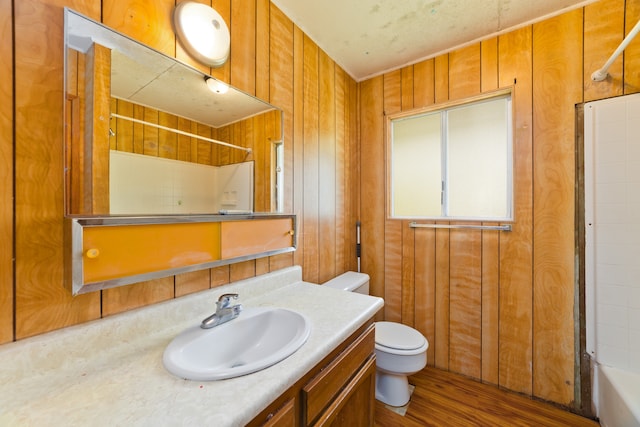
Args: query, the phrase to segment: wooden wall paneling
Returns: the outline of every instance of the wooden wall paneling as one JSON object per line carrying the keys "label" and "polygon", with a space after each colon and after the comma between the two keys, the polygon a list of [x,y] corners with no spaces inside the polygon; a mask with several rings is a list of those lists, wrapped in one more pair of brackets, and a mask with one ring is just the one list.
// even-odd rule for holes
{"label": "wooden wall paneling", "polygon": [[385,245],[383,240],[385,223],[385,189],[384,134],[383,101],[384,85],[382,75],[360,83],[360,160],[361,164],[360,181],[361,200],[365,202],[360,211],[361,225],[361,241],[362,245],[361,270],[370,275],[370,294],[381,297],[385,297],[384,280],[384,259]]}
{"label": "wooden wall paneling", "polygon": [[294,111],[294,30],[292,21],[270,2],[270,65],[269,69],[270,75],[270,102],[283,110],[282,124],[284,144],[284,212],[294,212],[293,205],[294,170]]}
{"label": "wooden wall paneling", "polygon": [[[134,121],[133,128],[133,153],[140,154],[144,154],[144,130],[145,126],[142,124]],[[144,120],[145,113],[145,109],[142,105],[134,104],[133,109],[133,117],[138,120]]]}
{"label": "wooden wall paneling", "polygon": [[347,82],[345,81],[347,77],[345,72],[337,64],[335,67],[335,137],[336,139],[335,150],[335,236],[334,247],[335,275],[339,274],[349,269],[346,263],[348,241],[344,238],[354,230],[354,226],[347,218],[348,193],[350,189],[346,184],[346,177],[348,173],[345,166],[348,163],[347,156],[349,144],[348,137],[348,120],[346,112],[349,107],[348,102],[348,93],[345,93]]}
{"label": "wooden wall paneling", "polygon": [[175,6],[175,0],[138,0],[134,1],[102,0],[102,23],[122,33],[171,57],[175,57],[175,35],[172,22],[173,10]]}
{"label": "wooden wall paneling", "polygon": [[210,278],[211,282],[210,286],[212,288],[224,285],[230,283],[230,265],[226,265],[222,266],[216,267],[210,269]]}
{"label": "wooden wall paneling", "polygon": [[280,112],[272,111],[266,114],[266,125],[265,130],[267,137],[264,145],[265,153],[265,167],[266,171],[264,184],[267,197],[267,210],[273,210],[276,206],[276,193],[271,189],[275,188],[276,182],[274,174],[276,170],[275,152],[276,144],[282,141],[283,125]]}
{"label": "wooden wall paneling", "polygon": [[416,274],[415,267],[415,232],[409,225],[411,221],[401,221],[402,236],[401,269],[402,267],[401,280],[402,285],[401,288],[401,322],[414,328],[416,320],[416,301],[415,278]]}
{"label": "wooden wall paneling", "polygon": [[230,56],[231,78],[230,83],[237,88],[250,94],[255,95],[256,89],[256,0],[249,1],[245,0],[231,0],[231,24],[230,28],[231,38],[231,51]]}
{"label": "wooden wall paneling", "polygon": [[319,193],[319,149],[318,145],[319,131],[318,127],[319,89],[319,50],[317,45],[304,34],[304,69],[303,73],[304,83],[303,108],[303,136],[304,140],[303,151],[303,168],[304,174],[302,195],[304,215],[302,221],[302,233],[304,237],[303,272],[304,280],[317,284],[319,280]]}
{"label": "wooden wall paneling", "polygon": [[[117,129],[118,119],[110,116],[108,121],[109,125],[109,146],[110,150],[117,150]],[[117,112],[118,108],[118,100],[115,98],[111,98],[110,103],[110,108],[109,112]]]}
{"label": "wooden wall paneling", "polygon": [[500,232],[492,231],[484,231],[482,235],[482,251],[481,258],[482,262],[481,295],[481,379],[484,383],[499,384],[499,291],[500,281]]}
{"label": "wooden wall paneling", "polygon": [[498,38],[496,37],[485,40],[480,43],[480,52],[481,56],[480,61],[480,92],[486,92],[498,89]]}
{"label": "wooden wall paneling", "polygon": [[[229,147],[217,145],[212,151],[212,154],[215,159],[216,165],[227,165],[233,163],[232,152],[233,150]],[[219,140],[226,142],[232,142],[232,135],[233,133],[232,126],[225,126],[225,127],[216,129],[216,135]],[[197,141],[193,140],[193,144]]]}
{"label": "wooden wall paneling", "polygon": [[440,55],[434,58],[434,99],[435,103],[439,103],[447,101],[450,99],[449,92],[449,57],[448,53],[443,55]]}
{"label": "wooden wall paneling", "polygon": [[[111,119],[111,123],[115,122],[115,127],[114,132],[116,132],[116,148],[118,151],[133,152],[133,140],[134,124],[132,121],[115,118],[117,119]],[[133,104],[123,100],[117,100],[117,105],[116,110],[117,114],[129,117],[133,117],[134,112]]]}
{"label": "wooden wall paneling", "polygon": [[[144,125],[143,130],[143,155],[158,157],[159,153],[159,129],[153,126]],[[144,107],[143,120],[148,123],[158,124],[159,120],[159,111],[152,108]]]}
{"label": "wooden wall paneling", "polygon": [[269,257],[269,271],[275,271],[284,268],[293,266],[294,262],[293,253],[285,253]]}
{"label": "wooden wall paneling", "polygon": [[168,277],[142,282],[136,284],[103,290],[102,313],[103,317],[168,300],[174,298],[174,280],[175,276]]}
{"label": "wooden wall paneling", "polygon": [[[500,254],[499,250],[500,232],[488,231],[482,233],[482,247],[481,310],[481,375],[480,379],[484,382],[498,385],[499,379],[498,370],[499,362],[499,288]],[[480,76],[480,91],[485,92],[495,90],[499,88],[498,61],[498,38],[495,37],[481,42]]]}
{"label": "wooden wall paneling", "polygon": [[385,220],[384,231],[384,312],[385,320],[398,322],[402,321],[403,294],[402,289],[402,266],[403,244],[402,240],[403,236],[402,229],[403,222],[399,220]]}
{"label": "wooden wall paneling", "polygon": [[450,358],[450,253],[450,231],[446,229],[436,229],[435,232],[435,335],[435,366],[441,369],[448,370]]}
{"label": "wooden wall paneling", "polygon": [[437,342],[435,338],[436,333],[436,246],[435,229],[418,228],[414,230],[415,248],[415,327],[419,331],[426,337],[429,342],[429,346],[427,352],[427,364],[434,367],[436,362],[435,355]]}
{"label": "wooden wall paneling", "polygon": [[259,258],[255,260],[255,270],[254,275],[256,276],[264,274],[270,272],[270,267],[269,258],[267,257],[262,257],[264,258]]}
{"label": "wooden wall paneling", "polygon": [[109,168],[108,164],[109,142],[109,125],[111,82],[110,76],[111,64],[111,51],[107,48],[94,43],[86,55],[85,78],[85,122],[84,131],[85,135],[84,146],[85,156],[91,159],[90,182],[90,188],[91,214],[104,214],[109,212]]}
{"label": "wooden wall paneling", "polygon": [[414,84],[413,77],[413,72],[414,68],[412,64],[411,66],[404,67],[400,70],[401,72],[401,110],[409,110],[413,108],[413,104],[414,92],[413,88]]}
{"label": "wooden wall paneling", "polygon": [[610,57],[624,38],[624,12],[625,0],[604,0],[584,6],[584,71],[583,75],[584,87],[584,102],[621,95],[623,91],[623,55],[619,56],[609,69],[609,75],[604,81],[594,82],[591,78],[592,73],[601,68]]}
{"label": "wooden wall paneling", "polygon": [[209,289],[211,284],[211,268],[202,270],[180,274],[175,276],[174,284],[175,288],[174,295],[177,297],[204,290]]}
{"label": "wooden wall paneling", "polygon": [[[385,202],[384,221],[384,228],[378,232],[384,231],[384,258],[379,261],[384,261],[384,320],[399,322],[402,320],[402,238],[402,221],[387,218]],[[402,108],[402,69],[383,74],[384,92],[384,116],[399,112]],[[383,157],[379,160],[383,166],[379,174],[383,179],[378,184],[382,193],[386,193],[386,178],[388,171],[387,157],[384,153],[387,153],[387,142],[385,136],[382,142],[383,148]],[[383,196],[383,201],[387,201],[387,197]]]}
{"label": "wooden wall paneling", "polygon": [[304,109],[304,89],[305,85],[304,70],[304,32],[294,25],[293,40],[293,104],[294,108],[293,115],[293,167],[291,172],[293,176],[293,189],[292,193],[293,203],[293,211],[297,216],[297,248],[294,254],[294,264],[297,265],[305,266],[305,237],[304,226],[305,222],[304,195],[305,181],[304,174],[304,132],[305,128]]}
{"label": "wooden wall paneling", "polygon": [[533,378],[533,392],[535,396],[563,404],[569,404],[574,398],[574,307],[575,153],[575,104],[582,102],[583,9],[579,9],[533,25],[534,157],[534,273],[533,335],[534,339]]}
{"label": "wooden wall paneling", "polygon": [[[14,126],[15,138],[13,142],[15,153],[14,167],[15,183],[15,233],[11,242],[15,242],[15,340],[90,320],[99,317],[99,294],[90,294],[72,298],[63,285],[63,225],[61,218],[64,213],[63,134],[63,32],[63,11],[61,1],[26,0],[13,3],[14,19],[14,91],[15,107]],[[99,4],[67,0],[64,4],[90,17],[99,17]]]}
{"label": "wooden wall paneling", "polygon": [[348,189],[347,194],[347,204],[345,210],[345,220],[347,225],[344,240],[347,255],[345,269],[350,270],[358,270],[358,258],[356,250],[357,238],[357,233],[356,222],[361,220],[360,209],[361,182],[360,178],[362,166],[360,161],[361,145],[359,123],[359,84],[349,77],[346,87],[347,93],[346,99],[348,103],[346,122],[348,132],[347,139],[348,149],[344,152],[347,156],[345,160],[346,179],[345,186]]}
{"label": "wooden wall paneling", "polygon": [[255,95],[262,100],[269,101],[270,97],[270,74],[269,70],[270,66],[270,48],[271,44],[270,39],[270,0],[256,0],[256,6],[255,45],[255,66],[256,70],[255,81]]}
{"label": "wooden wall paneling", "polygon": [[[189,136],[183,135],[178,134],[176,144],[176,159],[183,161],[191,161],[191,139]],[[191,121],[182,117],[178,117],[177,123],[176,125],[178,130],[185,132],[191,132]]]}
{"label": "wooden wall paneling", "polygon": [[481,379],[482,331],[482,232],[478,230],[450,230],[450,307],[449,370],[477,379]]}
{"label": "wooden wall paneling", "polygon": [[[212,165],[212,154],[213,150],[212,146],[213,144],[207,141],[201,140],[197,140],[196,144],[197,150],[196,163],[207,165]],[[211,138],[211,128],[202,124],[196,123],[196,134],[203,137],[207,138]]]}
{"label": "wooden wall paneling", "polygon": [[449,99],[461,99],[475,95],[480,93],[481,85],[481,54],[480,43],[476,43],[449,53]]}
{"label": "wooden wall paneling", "polygon": [[[292,21],[270,2],[270,16],[269,35],[270,49],[269,70],[270,76],[269,101],[274,105],[282,109],[282,132],[284,148],[284,212],[293,212],[294,168],[294,92],[294,27]],[[270,270],[272,271],[289,266],[294,265],[294,252],[270,257]]]}
{"label": "wooden wall paneling", "polygon": [[[178,152],[178,134],[161,129],[158,132],[158,156],[162,158],[172,159],[176,160]],[[162,112],[159,112],[158,117],[158,124],[162,126],[174,129],[178,129],[178,117],[174,115]]]}
{"label": "wooden wall paneling", "polygon": [[75,213],[91,213],[91,204],[90,196],[91,188],[91,174],[86,172],[85,160],[87,156],[85,152],[85,137],[84,139],[86,94],[85,71],[86,55],[72,49],[68,49],[67,66],[71,69],[67,71],[67,89],[65,111],[65,125],[64,144],[66,167],[65,185],[68,192],[68,197],[65,201],[66,212]]}
{"label": "wooden wall paneling", "polygon": [[264,212],[270,210],[270,203],[269,194],[265,189],[266,183],[270,181],[269,177],[270,171],[266,162],[270,156],[267,151],[270,147],[270,143],[267,139],[265,115],[263,114],[250,119],[253,125],[253,134],[254,138],[251,157],[254,161],[254,175],[255,179],[254,192],[254,211]]}
{"label": "wooden wall paneling", "polygon": [[530,395],[532,390],[532,305],[533,291],[532,287],[533,261],[532,245],[533,175],[533,159],[532,136],[533,123],[532,110],[532,27],[528,26],[499,37],[499,87],[513,87],[514,185],[514,220],[512,232],[500,233],[499,324],[499,386]]}
{"label": "wooden wall paneling", "polygon": [[242,262],[231,264],[229,269],[230,273],[229,277],[231,282],[234,282],[256,276],[256,264],[255,260],[250,260]]}
{"label": "wooden wall paneling", "polygon": [[13,197],[13,106],[14,102],[13,89],[13,43],[12,4],[11,0],[0,0],[0,57],[5,58],[0,65],[0,74],[4,77],[0,81],[0,255],[0,308],[0,344],[14,340],[14,324],[13,320],[14,306],[13,272],[14,268],[13,260],[14,256],[13,213],[14,202]]}
{"label": "wooden wall paneling", "polygon": [[413,66],[413,104],[415,108],[428,106],[435,102],[435,59],[430,59],[418,63]]}
{"label": "wooden wall paneling", "polygon": [[[623,54],[624,70],[624,94],[630,94],[640,92],[640,75],[637,71],[640,67],[640,38],[636,37],[633,41],[629,43]],[[626,0],[625,5],[625,12],[624,16],[625,22],[624,27],[626,36],[640,19],[640,5],[637,1]]]}
{"label": "wooden wall paneling", "polygon": [[319,228],[318,230],[319,258],[318,283],[322,283],[336,276],[335,248],[336,242],[336,125],[335,64],[324,51],[319,50],[318,70],[319,80],[318,109],[318,211]]}

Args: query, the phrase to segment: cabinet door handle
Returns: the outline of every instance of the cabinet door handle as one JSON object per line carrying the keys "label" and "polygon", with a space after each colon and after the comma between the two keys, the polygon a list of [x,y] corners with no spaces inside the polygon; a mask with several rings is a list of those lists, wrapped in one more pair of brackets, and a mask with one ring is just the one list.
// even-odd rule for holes
{"label": "cabinet door handle", "polygon": [[99,249],[93,248],[86,250],[86,257],[90,259],[94,259],[98,257],[100,253]]}

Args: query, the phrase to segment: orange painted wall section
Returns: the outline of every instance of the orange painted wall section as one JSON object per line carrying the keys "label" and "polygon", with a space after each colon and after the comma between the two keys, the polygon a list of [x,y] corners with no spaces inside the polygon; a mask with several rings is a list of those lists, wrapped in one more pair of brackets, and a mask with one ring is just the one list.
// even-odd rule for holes
{"label": "orange painted wall section", "polygon": [[132,226],[101,226],[85,228],[83,234],[84,281],[90,283],[113,279],[125,276],[182,267],[214,261],[220,259],[220,223],[188,223],[186,224],[156,224]]}

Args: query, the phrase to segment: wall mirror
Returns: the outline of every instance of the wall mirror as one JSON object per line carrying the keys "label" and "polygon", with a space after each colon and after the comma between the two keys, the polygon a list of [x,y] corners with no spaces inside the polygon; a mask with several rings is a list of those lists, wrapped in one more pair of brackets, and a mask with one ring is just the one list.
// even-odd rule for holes
{"label": "wall mirror", "polygon": [[[72,10],[65,9],[65,167],[66,211],[67,215],[214,214],[221,210],[248,210],[256,212],[282,212],[282,167],[282,111],[237,89],[223,85],[216,93],[208,87],[222,83],[213,79],[208,86],[206,80],[211,77],[192,67],[142,44]],[[171,167],[149,174],[142,172],[147,167],[137,162],[141,157],[154,163],[178,164],[179,172],[171,172]],[[114,201],[115,194],[123,188],[128,190],[123,203]],[[202,192],[215,201],[202,207]],[[127,160],[116,167],[114,158],[124,156]],[[139,200],[143,205],[135,207],[126,200]],[[164,206],[157,210],[150,206]]]}

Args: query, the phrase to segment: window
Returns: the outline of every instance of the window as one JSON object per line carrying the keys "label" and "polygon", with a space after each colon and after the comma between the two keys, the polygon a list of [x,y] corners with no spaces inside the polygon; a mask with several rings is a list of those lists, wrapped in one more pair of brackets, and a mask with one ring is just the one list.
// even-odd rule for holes
{"label": "window", "polygon": [[435,110],[407,113],[389,118],[390,160],[389,186],[390,194],[390,216],[396,218],[460,219],[481,220],[512,220],[512,139],[511,94],[504,94]]}

